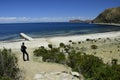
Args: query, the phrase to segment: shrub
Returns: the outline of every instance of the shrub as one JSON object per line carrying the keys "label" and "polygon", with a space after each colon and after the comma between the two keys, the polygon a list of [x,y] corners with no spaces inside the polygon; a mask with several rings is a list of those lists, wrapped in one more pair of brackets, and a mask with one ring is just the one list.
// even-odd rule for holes
{"label": "shrub", "polygon": [[120,65],[116,65],[108,66],[110,65],[106,65],[103,67],[99,67],[98,71],[97,72],[94,76],[94,80],[119,80],[120,78],[119,74],[120,76]]}
{"label": "shrub", "polygon": [[48,52],[45,48],[41,47],[38,49],[37,49],[33,52],[35,56],[42,56],[48,53]]}
{"label": "shrub", "polygon": [[81,44],[81,41],[79,41],[78,44]]}
{"label": "shrub", "polygon": [[65,48],[65,50],[68,54],[69,49],[70,48]]}
{"label": "shrub", "polygon": [[108,37],[105,39],[110,40],[110,38]]}
{"label": "shrub", "polygon": [[101,40],[101,38],[98,38],[98,40]]}
{"label": "shrub", "polygon": [[109,52],[112,53],[112,51]]}
{"label": "shrub", "polygon": [[112,59],[112,63],[111,61],[112,65],[116,65],[118,61],[117,59]]}
{"label": "shrub", "polygon": [[[90,79],[88,80],[119,80],[120,78],[120,65],[114,64],[111,65],[113,66],[110,66],[106,64],[104,64],[102,60],[95,56],[91,55],[82,54],[81,52],[75,53],[77,52],[73,52],[72,54],[71,52],[68,58],[69,58],[68,64],[67,62],[68,66],[69,66],[75,71],[79,72],[84,75],[84,76],[86,79],[86,80]],[[115,60],[116,62],[116,59]]]}
{"label": "shrub", "polygon": [[87,48],[86,47],[82,47],[81,46],[80,51],[83,52],[87,51]]}
{"label": "shrub", "polygon": [[65,64],[66,60],[65,62],[66,58],[65,60],[65,55],[62,53],[60,53],[56,55],[56,61],[54,61],[61,64]]}
{"label": "shrub", "polygon": [[68,65],[74,70],[78,72],[80,72],[86,77],[92,77],[93,75],[94,72],[95,74],[96,68],[97,68],[102,65],[103,65],[103,61],[97,57],[93,56],[94,55],[89,55],[83,54],[80,52],[78,53],[71,53],[69,56],[69,60]]}
{"label": "shrub", "polygon": [[91,45],[91,49],[97,49],[99,47],[96,45]]}
{"label": "shrub", "polygon": [[48,44],[48,47],[52,49],[53,45],[52,47],[52,44]]}
{"label": "shrub", "polygon": [[57,48],[53,48],[47,52],[49,53],[47,54],[45,54],[47,55],[42,57],[45,58],[47,56],[49,57],[45,59],[47,60],[48,59],[49,59],[51,63],[52,62],[55,62],[56,61],[56,57],[59,52],[59,49]]}
{"label": "shrub", "polygon": [[44,49],[44,46],[39,47],[43,49]]}
{"label": "shrub", "polygon": [[77,44],[74,42],[72,42],[72,44]]}
{"label": "shrub", "polygon": [[14,56],[9,48],[9,50],[5,49],[1,50],[0,51],[0,80],[19,80],[20,78],[21,77],[19,71],[20,73],[20,69],[18,68],[17,61],[18,61],[16,57],[15,58],[15,54]]}
{"label": "shrub", "polygon": [[117,47],[118,48],[120,48],[119,44]]}
{"label": "shrub", "polygon": [[50,50],[44,49],[46,48],[38,48],[40,49],[36,49],[34,52],[34,55],[37,56],[42,56],[43,57],[43,61],[55,62],[63,64],[65,60],[65,55],[64,54],[59,52],[59,48],[53,48]]}
{"label": "shrub", "polygon": [[86,39],[86,41],[91,41],[91,39]]}
{"label": "shrub", "polygon": [[65,47],[65,44],[64,43],[60,43],[59,46],[61,47]]}
{"label": "shrub", "polygon": [[69,42],[72,42],[72,40],[69,40]]}

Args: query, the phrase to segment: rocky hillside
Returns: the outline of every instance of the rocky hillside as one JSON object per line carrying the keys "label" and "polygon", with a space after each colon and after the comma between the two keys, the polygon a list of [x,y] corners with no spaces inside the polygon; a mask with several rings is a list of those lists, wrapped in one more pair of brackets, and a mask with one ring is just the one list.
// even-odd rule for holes
{"label": "rocky hillside", "polygon": [[116,7],[118,8],[109,8],[104,11],[96,17],[93,21],[93,23],[119,23],[120,25],[120,7]]}

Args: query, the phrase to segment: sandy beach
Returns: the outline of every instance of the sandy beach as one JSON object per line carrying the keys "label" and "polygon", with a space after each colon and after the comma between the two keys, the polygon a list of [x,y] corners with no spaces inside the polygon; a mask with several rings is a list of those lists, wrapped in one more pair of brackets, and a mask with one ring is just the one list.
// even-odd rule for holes
{"label": "sandy beach", "polygon": [[[120,32],[107,32],[105,33],[101,33],[85,35],[66,36],[56,37],[40,38],[36,38],[32,41],[26,41],[22,39],[21,40],[13,41],[0,41],[0,49],[6,48],[8,49],[12,49],[13,53],[18,57],[18,63],[19,67],[23,70],[25,75],[24,74],[25,80],[36,80],[38,79],[34,79],[35,75],[41,72],[56,72],[67,71],[71,71],[70,67],[69,70],[66,66],[54,63],[50,63],[38,62],[34,61],[33,52],[35,49],[41,46],[48,48],[48,44],[52,44],[54,48],[55,47],[58,47],[61,42],[65,43],[66,44],[70,44],[69,40],[73,40],[71,41],[77,43],[71,45],[77,48],[78,47],[80,48],[85,47],[86,49],[85,53],[90,54],[94,54],[94,55],[99,57],[102,58],[105,63],[110,63],[110,62],[112,58],[117,58],[118,60],[119,65],[120,63],[120,46],[119,48],[120,42]],[[24,62],[22,59],[22,55],[20,51],[20,49],[22,42],[25,42],[26,47],[27,45],[27,50],[30,56],[30,61],[28,62]],[[93,45],[93,44],[98,46],[98,49],[94,50],[90,49],[90,46]],[[85,40],[87,39],[92,39],[97,40],[94,42],[89,42]],[[78,42],[81,42],[81,44],[78,44]],[[29,68],[27,67],[25,66],[29,66]]]}
{"label": "sandy beach", "polygon": [[103,38],[101,39],[110,38],[120,38],[120,32],[107,32],[105,33],[98,33],[94,34],[82,35],[66,36],[56,37],[40,38],[36,38],[32,41],[27,41],[23,39],[14,41],[0,41],[0,49],[4,48],[11,49],[20,49],[21,43],[24,42],[25,42],[26,46],[29,48],[37,48],[41,46],[47,47],[49,43],[50,44],[54,44],[52,45],[56,46],[60,45],[58,44],[62,42],[66,44],[70,41],[68,40],[71,40],[75,42],[80,41],[85,41],[87,39],[94,39]]}

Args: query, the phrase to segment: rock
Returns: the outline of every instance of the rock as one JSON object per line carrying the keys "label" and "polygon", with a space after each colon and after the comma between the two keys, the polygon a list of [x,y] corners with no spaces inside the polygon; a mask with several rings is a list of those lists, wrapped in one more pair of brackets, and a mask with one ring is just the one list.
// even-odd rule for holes
{"label": "rock", "polygon": [[81,75],[77,72],[71,72],[71,75],[78,77]]}
{"label": "rock", "polygon": [[[69,73],[61,72],[42,72],[40,73],[35,75],[34,80],[80,80],[78,78],[74,76]],[[71,73],[78,76],[77,72],[73,72]]]}
{"label": "rock", "polygon": [[34,78],[35,80],[39,80],[44,78],[42,74],[36,74]]}

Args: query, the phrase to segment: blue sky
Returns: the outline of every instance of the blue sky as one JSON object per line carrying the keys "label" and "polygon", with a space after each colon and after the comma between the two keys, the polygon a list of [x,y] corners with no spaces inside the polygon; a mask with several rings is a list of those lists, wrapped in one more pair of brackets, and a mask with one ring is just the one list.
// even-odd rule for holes
{"label": "blue sky", "polygon": [[52,21],[50,22],[68,21],[70,19],[94,19],[96,16],[107,8],[116,7],[120,6],[120,0],[0,0],[0,22],[48,22]]}

